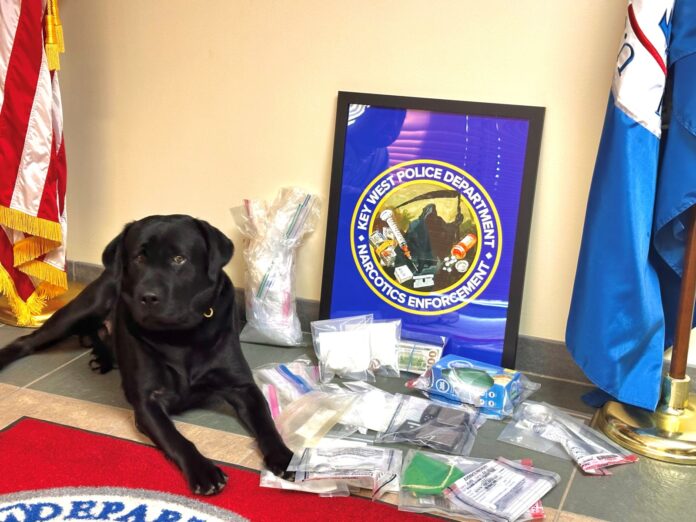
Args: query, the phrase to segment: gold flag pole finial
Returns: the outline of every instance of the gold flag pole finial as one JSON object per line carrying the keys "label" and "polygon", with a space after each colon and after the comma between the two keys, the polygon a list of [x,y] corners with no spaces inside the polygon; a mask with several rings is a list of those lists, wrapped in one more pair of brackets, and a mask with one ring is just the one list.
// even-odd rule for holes
{"label": "gold flag pole finial", "polygon": [[47,6],[47,13],[45,17],[45,49],[49,71],[60,70],[59,49],[57,34],[54,11],[54,0],[49,0]]}

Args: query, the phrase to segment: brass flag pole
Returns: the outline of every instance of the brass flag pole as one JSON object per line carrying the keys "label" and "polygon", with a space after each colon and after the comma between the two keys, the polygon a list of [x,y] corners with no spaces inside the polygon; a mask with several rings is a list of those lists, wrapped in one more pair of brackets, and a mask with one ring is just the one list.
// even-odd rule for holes
{"label": "brass flag pole", "polygon": [[683,464],[696,464],[696,394],[690,392],[690,379],[686,372],[689,345],[696,294],[696,205],[690,209],[677,321],[669,373],[663,378],[661,399],[655,412],[610,401],[595,414],[596,425],[611,439],[634,452],[648,457],[664,461]]}

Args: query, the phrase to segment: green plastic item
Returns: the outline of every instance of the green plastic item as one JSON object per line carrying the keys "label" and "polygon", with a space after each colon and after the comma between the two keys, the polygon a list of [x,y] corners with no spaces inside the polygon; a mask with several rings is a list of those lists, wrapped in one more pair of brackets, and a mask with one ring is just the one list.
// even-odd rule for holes
{"label": "green plastic item", "polygon": [[[443,371],[450,383],[455,384],[464,385],[473,389],[480,390],[480,396],[494,385],[494,379],[486,371],[470,368],[451,368]],[[452,372],[454,375],[450,375]]]}
{"label": "green plastic item", "polygon": [[429,457],[418,451],[414,456],[403,474],[401,486],[404,490],[411,491],[419,495],[436,495],[440,494],[449,486],[465,475],[464,473],[454,466]]}

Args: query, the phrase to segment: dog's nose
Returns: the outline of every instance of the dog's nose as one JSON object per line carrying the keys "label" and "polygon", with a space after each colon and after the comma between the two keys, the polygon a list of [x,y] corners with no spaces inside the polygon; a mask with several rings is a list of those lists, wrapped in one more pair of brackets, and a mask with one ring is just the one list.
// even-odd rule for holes
{"label": "dog's nose", "polygon": [[141,295],[140,301],[143,305],[148,306],[154,306],[159,303],[159,299],[156,293],[150,292],[146,292]]}

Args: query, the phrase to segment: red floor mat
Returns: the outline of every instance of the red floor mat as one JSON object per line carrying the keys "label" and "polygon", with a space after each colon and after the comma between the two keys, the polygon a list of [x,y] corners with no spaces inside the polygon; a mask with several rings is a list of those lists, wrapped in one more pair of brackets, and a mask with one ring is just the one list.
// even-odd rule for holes
{"label": "red floor mat", "polygon": [[[209,520],[237,520],[229,511],[253,521],[301,520],[306,521],[404,521],[430,518],[399,511],[393,506],[360,498],[323,498],[310,494],[259,488],[259,474],[232,466],[222,466],[230,480],[223,492],[213,497],[196,497],[190,495],[180,472],[154,448],[133,442],[29,418],[25,418],[0,432],[0,522],[19,520],[60,521],[59,510],[66,520],[96,520],[137,522],[202,522]],[[37,490],[74,487],[85,488],[119,488],[115,490],[91,491],[92,496],[73,491],[60,503],[40,498],[40,493],[16,493]],[[129,493],[120,488],[129,488],[161,492],[180,497],[159,497],[151,505],[142,499],[152,495],[138,492]],[[217,513],[218,518],[206,518],[195,510],[210,514],[213,510],[206,511],[206,504],[229,510],[226,515]],[[114,495],[132,497],[129,504],[114,499]],[[99,497],[99,491],[111,497]],[[194,510],[187,513],[185,505]]]}

